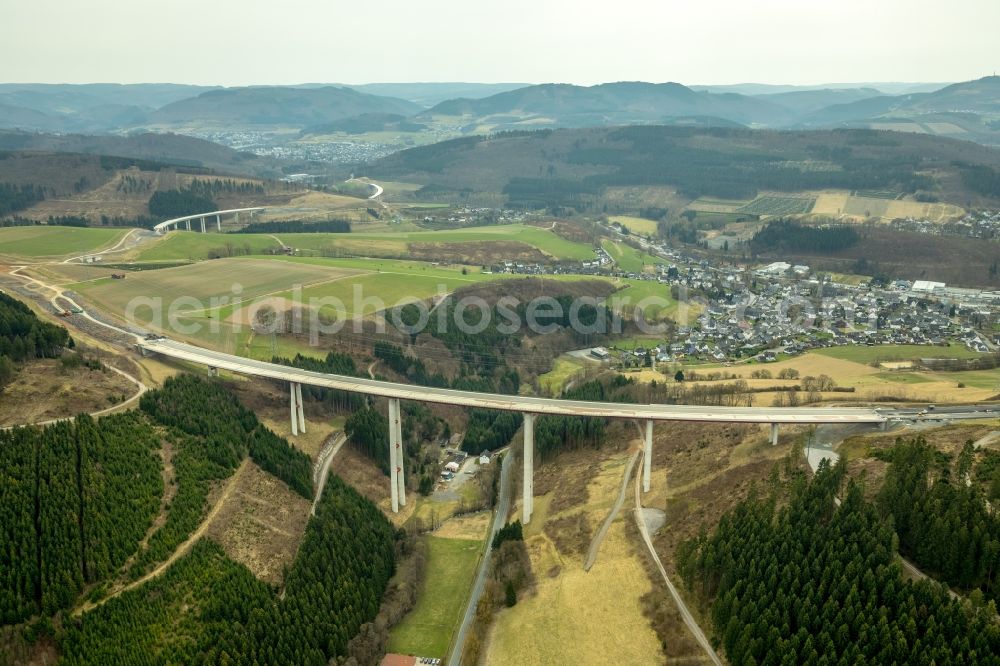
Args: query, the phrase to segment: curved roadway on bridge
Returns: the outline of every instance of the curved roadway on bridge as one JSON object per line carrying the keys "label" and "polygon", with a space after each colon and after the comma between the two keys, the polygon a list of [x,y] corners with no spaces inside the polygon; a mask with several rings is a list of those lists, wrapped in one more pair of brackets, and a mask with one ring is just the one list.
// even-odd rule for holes
{"label": "curved roadway on bridge", "polygon": [[222,210],[202,213],[175,218],[156,224],[153,228],[157,233],[162,233],[167,230],[172,226],[176,228],[178,224],[209,217],[240,213],[241,212],[254,212],[264,210],[266,207],[250,207],[245,208]]}
{"label": "curved roadway on bridge", "polygon": [[140,348],[162,355],[236,373],[383,397],[470,407],[543,414],[653,420],[672,420],[717,422],[803,424],[883,423],[887,418],[871,409],[857,408],[792,408],[730,407],[646,404],[607,403],[484,393],[408,385],[369,379],[314,372],[209,350],[169,339],[139,341]]}

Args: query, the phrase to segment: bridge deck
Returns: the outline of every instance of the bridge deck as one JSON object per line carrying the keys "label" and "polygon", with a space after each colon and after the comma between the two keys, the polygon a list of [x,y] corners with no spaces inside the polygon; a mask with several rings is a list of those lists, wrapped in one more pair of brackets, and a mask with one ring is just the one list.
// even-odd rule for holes
{"label": "bridge deck", "polygon": [[375,380],[314,372],[222,353],[167,339],[141,341],[139,346],[151,352],[178,359],[242,374],[382,397],[529,413],[674,421],[809,424],[882,423],[887,419],[872,409],[856,408],[798,408],[728,407],[646,404],[607,403],[484,393],[407,385]]}

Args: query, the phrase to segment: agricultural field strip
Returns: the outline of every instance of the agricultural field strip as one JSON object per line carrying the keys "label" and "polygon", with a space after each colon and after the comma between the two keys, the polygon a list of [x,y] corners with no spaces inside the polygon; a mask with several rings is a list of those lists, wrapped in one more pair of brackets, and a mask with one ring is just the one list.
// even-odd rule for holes
{"label": "agricultural field strip", "polygon": [[340,269],[311,266],[287,267],[265,259],[231,259],[205,262],[155,271],[129,273],[125,280],[115,280],[109,277],[74,284],[70,286],[89,296],[114,312],[122,313],[131,299],[138,297],[160,297],[164,299],[191,297],[203,301],[219,296],[232,296],[231,285],[240,284],[243,290],[239,295],[244,301],[275,291],[287,291],[295,283],[318,283],[362,273],[357,269]]}
{"label": "agricultural field strip", "polygon": [[21,261],[25,259],[45,259],[60,258],[79,251],[98,253],[104,249],[115,247],[132,229],[116,229],[71,227],[41,226],[0,228],[0,256],[7,257]]}
{"label": "agricultural field strip", "polygon": [[782,215],[805,214],[811,211],[816,201],[816,197],[798,197],[768,196],[760,196],[734,211],[759,215]]}
{"label": "agricultural field strip", "polygon": [[[241,306],[249,305],[255,301],[275,296],[285,295],[290,293],[288,287],[283,287],[270,292],[259,293],[254,294],[237,302],[210,308],[187,310],[181,312],[185,316],[209,315],[219,313],[229,312]],[[353,273],[302,284],[303,289],[318,287],[327,284],[351,278],[362,277],[372,274],[357,273]]]}
{"label": "agricultural field strip", "polygon": [[[451,242],[455,243],[503,241],[517,241],[522,242],[558,259],[592,259],[594,255],[590,246],[561,238],[548,229],[524,225],[498,225],[459,230],[361,233],[316,233],[282,234],[282,241],[289,246],[311,250],[320,250],[353,243],[357,241],[406,244],[417,242]],[[256,251],[272,246],[276,239],[268,234],[197,234],[193,232],[175,232],[165,237],[158,243],[141,254],[140,259],[185,259],[194,254],[204,255],[210,250],[226,244],[237,246],[249,245]]]}

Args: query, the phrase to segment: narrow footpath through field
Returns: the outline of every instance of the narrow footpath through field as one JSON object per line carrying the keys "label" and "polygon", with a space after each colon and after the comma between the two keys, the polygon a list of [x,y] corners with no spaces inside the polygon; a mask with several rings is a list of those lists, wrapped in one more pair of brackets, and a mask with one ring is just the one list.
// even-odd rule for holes
{"label": "narrow footpath through field", "polygon": [[611,525],[616,518],[625,500],[627,489],[633,468],[640,454],[641,449],[636,449],[630,458],[625,469],[617,498],[597,533],[591,542],[584,566],[584,571],[590,571],[596,561],[601,546]]}
{"label": "narrow footpath through field", "polygon": [[683,599],[669,578],[661,561],[655,550],[642,512],[641,491],[641,475],[642,467],[640,466],[635,476],[635,497],[634,518],[647,549],[662,577],[686,625],[715,666],[722,666],[722,662],[686,605]]}

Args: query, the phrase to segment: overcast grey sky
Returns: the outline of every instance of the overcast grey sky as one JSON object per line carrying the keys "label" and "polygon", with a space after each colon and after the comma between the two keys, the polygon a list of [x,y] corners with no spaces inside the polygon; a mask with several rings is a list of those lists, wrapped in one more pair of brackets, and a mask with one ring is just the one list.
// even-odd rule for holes
{"label": "overcast grey sky", "polygon": [[173,82],[232,85],[305,82],[500,81],[594,83],[619,80],[674,81],[690,84],[753,82],[809,84],[854,81],[956,81],[982,77],[1000,67],[1000,0],[649,0],[628,3],[591,0],[383,0],[379,3],[321,0],[0,0],[0,82]]}

